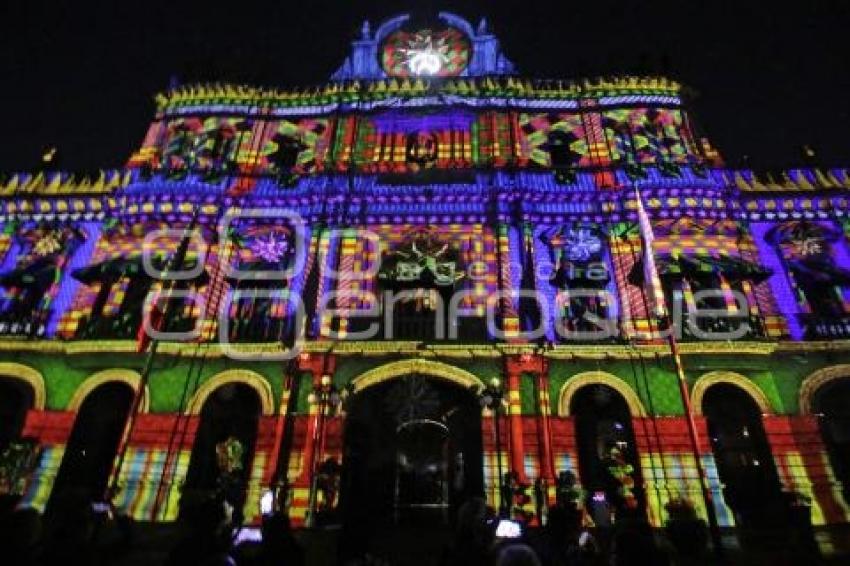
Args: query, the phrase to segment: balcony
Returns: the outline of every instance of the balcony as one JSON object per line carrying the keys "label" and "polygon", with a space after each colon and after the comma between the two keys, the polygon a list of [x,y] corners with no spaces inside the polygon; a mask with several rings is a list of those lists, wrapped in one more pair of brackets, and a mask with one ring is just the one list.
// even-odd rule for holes
{"label": "balcony", "polygon": [[5,312],[0,314],[0,336],[29,337],[43,337],[46,332],[46,326],[45,321],[49,319],[50,312],[31,312],[26,314],[22,314],[18,312]]}
{"label": "balcony", "polygon": [[231,343],[276,343],[281,342],[289,344],[294,339],[292,325],[289,318],[276,318],[264,316],[256,316],[248,318],[231,318],[228,334]]}
{"label": "balcony", "polygon": [[805,340],[841,340],[850,339],[850,314],[830,315],[803,313],[798,315],[798,319],[803,330]]}
{"label": "balcony", "polygon": [[565,316],[556,324],[557,344],[569,345],[614,344],[626,342],[621,334],[619,324],[612,328],[608,329],[589,321],[584,316]]}
{"label": "balcony", "polygon": [[[75,337],[79,340],[133,340],[137,339],[141,324],[141,315],[137,316],[117,316],[97,317],[90,320],[86,317],[80,319]],[[162,331],[169,332],[182,332],[191,333],[195,327],[196,323],[195,317],[186,317],[181,313],[172,316],[167,328]]]}
{"label": "balcony", "polygon": [[[369,331],[373,335],[363,338],[367,340],[417,341],[428,342],[456,341],[463,343],[483,343],[489,341],[486,325],[486,320],[482,317],[459,317],[456,322],[457,339],[449,338],[448,321],[444,322],[442,337],[437,339],[436,315],[423,313],[419,315],[397,314],[393,319],[392,333],[385,329],[383,317],[353,317],[348,320],[347,335]],[[340,327],[340,318],[332,320],[332,329],[337,332]]]}
{"label": "balcony", "polygon": [[742,325],[747,325],[747,332],[733,339],[737,341],[742,340],[763,340],[767,339],[766,327],[763,318],[759,316],[735,317],[731,315],[727,317],[702,317],[697,320],[696,325],[703,334],[699,335],[694,333],[686,318],[682,321],[681,340],[687,342],[710,341],[723,341],[725,335],[737,335]]}

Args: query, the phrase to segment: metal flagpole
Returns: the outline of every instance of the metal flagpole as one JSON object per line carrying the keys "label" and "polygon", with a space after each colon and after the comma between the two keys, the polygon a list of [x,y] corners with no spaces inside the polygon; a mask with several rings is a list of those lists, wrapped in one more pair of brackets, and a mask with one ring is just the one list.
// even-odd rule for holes
{"label": "metal flagpole", "polygon": [[642,247],[644,253],[643,262],[645,283],[652,311],[649,315],[657,318],[667,333],[667,339],[676,372],[680,395],[685,411],[690,443],[699,477],[702,496],[706,509],[713,548],[717,557],[722,560],[723,554],[722,539],[712,494],[708,487],[707,476],[701,459],[699,434],[697,430],[688,386],[671,318],[665,306],[664,296],[655,262],[653,247],[654,238],[651,224],[644,208],[638,187],[633,185],[635,194]]}
{"label": "metal flagpole", "polygon": [[[155,337],[151,337],[150,347],[130,409],[122,434],[116,459],[104,497],[104,501],[111,502],[117,493],[120,474],[129,446],[129,440],[136,423],[138,415],[147,386],[160,341]],[[182,268],[194,230],[197,224],[198,214],[197,209],[190,223],[184,231],[181,241],[172,259],[164,270],[162,278],[165,280],[170,272]],[[151,305],[151,327],[156,326],[156,330],[166,327],[172,310],[166,294],[166,301],[162,315],[158,321],[152,319],[152,314],[156,304]],[[174,281],[171,281],[168,290],[169,294],[174,287]],[[142,325],[146,319],[143,312]],[[145,333],[144,326],[140,330]]]}

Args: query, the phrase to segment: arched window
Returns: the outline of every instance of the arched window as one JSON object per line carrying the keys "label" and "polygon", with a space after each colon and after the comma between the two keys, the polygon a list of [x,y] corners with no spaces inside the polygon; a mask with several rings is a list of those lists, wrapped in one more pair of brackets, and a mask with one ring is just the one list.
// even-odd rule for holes
{"label": "arched window", "polygon": [[13,441],[19,438],[24,426],[27,413],[34,405],[34,391],[29,384],[21,380],[0,375],[0,453]]}
{"label": "arched window", "polygon": [[261,404],[258,394],[252,387],[242,383],[227,383],[218,388],[206,400],[202,409],[183,492],[181,510],[212,493],[220,493],[234,508],[234,513],[241,514],[256,443]]}
{"label": "arched window", "polygon": [[835,476],[843,485],[843,492],[845,500],[850,502],[850,377],[834,380],[824,385],[817,391],[814,401],[814,409],[819,417],[819,426]]}
{"label": "arched window", "polygon": [[758,406],[748,393],[733,384],[720,383],[709,387],[703,398],[703,413],[707,419],[708,429],[718,471],[724,490],[724,498],[736,514],[736,522],[745,527],[771,526],[783,520],[781,486],[762,422],[761,414]]}
{"label": "arched window", "polygon": [[[641,486],[639,461],[629,408],[624,398],[614,388],[601,384],[591,384],[581,388],[573,395],[570,405],[570,414],[575,418],[575,431],[579,462],[579,474],[583,488],[588,494],[588,505],[592,513],[604,516],[606,507],[621,510],[644,507],[644,494]],[[623,463],[631,465],[633,470],[626,478],[621,472]],[[634,485],[629,489],[624,490],[624,483]]]}
{"label": "arched window", "polygon": [[78,412],[66,447],[64,456],[51,495],[50,507],[55,501],[67,496],[83,497],[89,500],[98,500],[105,491],[121,437],[134,395],[134,391],[126,382],[116,382],[103,383],[87,395]]}

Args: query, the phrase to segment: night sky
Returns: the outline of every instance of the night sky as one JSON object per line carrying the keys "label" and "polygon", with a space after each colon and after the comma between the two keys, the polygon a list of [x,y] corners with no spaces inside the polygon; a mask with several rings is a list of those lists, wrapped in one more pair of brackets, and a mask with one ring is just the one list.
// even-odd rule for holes
{"label": "night sky", "polygon": [[45,145],[58,146],[63,169],[78,171],[120,166],[140,143],[154,112],[153,94],[166,88],[172,76],[183,82],[209,81],[240,82],[273,86],[311,85],[325,81],[342,61],[365,18],[376,24],[385,18],[413,7],[420,11],[450,10],[477,22],[486,15],[507,53],[525,77],[568,78],[620,73],[662,72],[685,83],[695,91],[693,106],[698,123],[733,166],[747,162],[761,169],[800,164],[801,144],[811,144],[823,165],[850,165],[847,136],[850,125],[850,3],[842,1],[769,2],[635,2],[599,0],[446,1],[393,1],[315,0],[260,2],[241,0],[226,3],[171,0],[44,2],[40,0],[7,0],[0,8],[0,94],[7,130],[0,150],[0,172],[34,168]]}

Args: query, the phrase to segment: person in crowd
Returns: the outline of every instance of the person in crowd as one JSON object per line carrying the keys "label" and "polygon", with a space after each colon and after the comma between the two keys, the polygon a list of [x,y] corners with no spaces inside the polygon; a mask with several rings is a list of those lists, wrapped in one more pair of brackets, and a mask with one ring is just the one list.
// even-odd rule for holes
{"label": "person in crowd", "polygon": [[10,566],[35,564],[39,558],[40,545],[42,532],[42,523],[41,516],[37,510],[29,508],[7,510],[0,519],[0,548],[2,548],[2,562]]}
{"label": "person in crowd", "polygon": [[610,566],[667,566],[671,564],[670,556],[656,544],[651,526],[643,519],[630,518],[618,522],[613,535],[610,552]]}
{"label": "person in crowd", "polygon": [[179,527],[182,532],[179,540],[170,553],[167,562],[169,566],[180,566],[188,564],[203,566],[214,564],[227,564],[229,559],[227,552],[230,545],[230,530],[223,503],[220,498],[206,497],[197,501],[187,502],[182,506]]}
{"label": "person in crowd", "polygon": [[493,517],[490,517],[485,501],[480,498],[472,498],[465,502],[458,511],[454,536],[451,546],[444,554],[442,562],[443,566],[475,566],[491,564],[494,545],[494,536]]}
{"label": "person in crowd", "polygon": [[497,555],[496,562],[496,566],[541,566],[541,562],[534,550],[529,545],[518,543],[505,545],[501,548]]}
{"label": "person in crowd", "polygon": [[293,534],[289,517],[282,513],[278,512],[263,518],[262,528],[262,540],[259,559],[256,563],[264,566],[270,565],[305,566],[305,552]]}
{"label": "person in crowd", "polygon": [[68,557],[73,557],[74,562],[80,564],[97,564],[100,559],[94,549],[96,528],[96,523],[91,501],[87,493],[67,491],[52,501],[45,519],[45,531],[43,544],[42,563],[46,565],[64,565],[68,563]]}

